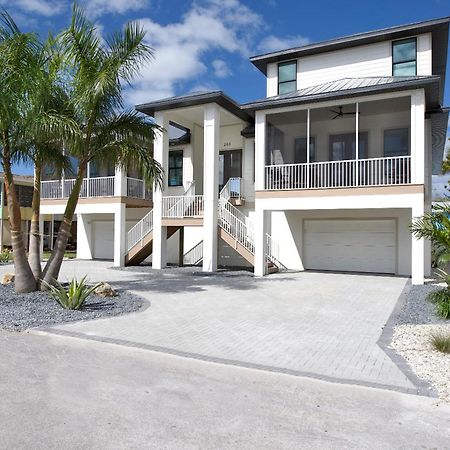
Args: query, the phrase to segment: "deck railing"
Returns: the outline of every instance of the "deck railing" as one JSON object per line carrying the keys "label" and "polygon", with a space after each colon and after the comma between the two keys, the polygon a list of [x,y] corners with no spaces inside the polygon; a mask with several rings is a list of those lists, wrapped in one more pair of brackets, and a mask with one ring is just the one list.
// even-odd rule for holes
{"label": "deck railing", "polygon": [[265,169],[265,189],[270,190],[311,189],[368,186],[402,185],[411,183],[411,156],[406,156],[377,158],[353,160],[333,161],[309,163],[277,165],[268,165]]}
{"label": "deck railing", "polygon": [[182,196],[169,196],[163,197],[163,217],[166,218],[201,217],[203,217],[204,199],[204,195],[184,195]]}
{"label": "deck railing", "polygon": [[[80,198],[109,197],[115,196],[115,176],[110,176],[106,177],[85,178],[83,180],[80,192]],[[60,199],[69,197],[75,184],[76,179],[66,179],[62,180],[41,181],[41,198],[46,199]],[[143,180],[131,178],[127,178],[127,196],[131,197],[147,199],[151,198],[151,191],[146,188]]]}

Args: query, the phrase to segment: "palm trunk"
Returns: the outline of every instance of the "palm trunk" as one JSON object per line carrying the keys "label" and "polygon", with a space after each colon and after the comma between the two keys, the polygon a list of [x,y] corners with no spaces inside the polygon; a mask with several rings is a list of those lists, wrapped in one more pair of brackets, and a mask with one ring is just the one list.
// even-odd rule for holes
{"label": "palm trunk", "polygon": [[16,293],[28,293],[36,290],[36,282],[29,264],[27,258],[23,234],[21,228],[21,217],[20,206],[17,199],[11,168],[10,157],[10,149],[7,135],[4,137],[3,162],[3,166],[5,174],[5,188],[7,199],[12,248],[13,250],[13,258],[15,269],[15,289]]}
{"label": "palm trunk", "polygon": [[32,202],[32,215],[30,228],[29,251],[29,263],[35,279],[38,285],[39,285],[42,272],[41,261],[41,240],[40,219],[40,196],[41,174],[41,169],[40,162],[36,160],[34,172],[34,188]]}
{"label": "palm trunk", "polygon": [[80,164],[75,183],[71,193],[68,199],[62,222],[60,226],[52,253],[43,271],[43,281],[49,284],[51,284],[58,279],[59,273],[66,249],[74,214],[78,201],[86,168],[86,163]]}

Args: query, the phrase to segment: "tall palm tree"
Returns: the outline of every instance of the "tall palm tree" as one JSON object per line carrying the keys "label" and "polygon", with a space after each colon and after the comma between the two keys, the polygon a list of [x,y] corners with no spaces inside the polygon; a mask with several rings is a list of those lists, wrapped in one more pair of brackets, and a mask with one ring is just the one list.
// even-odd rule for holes
{"label": "tall palm tree", "polygon": [[24,122],[24,112],[27,107],[27,96],[35,82],[34,76],[39,70],[36,55],[39,45],[36,35],[29,33],[21,33],[11,17],[5,12],[0,12],[0,159],[5,175],[5,184],[15,271],[15,292],[29,292],[36,289],[36,283],[27,259],[24,238],[21,228],[21,214],[16,192],[12,171],[12,164],[20,156]]}
{"label": "tall palm tree", "polygon": [[58,276],[66,248],[74,213],[76,208],[87,166],[90,161],[111,161],[124,168],[135,166],[140,167],[146,181],[161,183],[162,170],[159,164],[154,160],[150,151],[150,145],[156,133],[164,131],[133,110],[124,110],[123,84],[129,84],[139,72],[141,65],[152,58],[152,49],[144,43],[145,32],[137,23],[128,23],[122,31],[116,32],[103,43],[94,25],[86,19],[83,11],[75,3],[70,27],[61,33],[59,38],[72,79],[70,99],[79,128],[78,136],[67,141],[70,154],[78,159],[74,186],[69,196],[54,248],[43,272],[43,280],[51,284]]}
{"label": "tall palm tree", "polygon": [[24,136],[26,151],[22,154],[26,159],[30,160],[34,166],[34,188],[32,202],[32,215],[30,227],[29,256],[29,262],[36,281],[39,286],[41,275],[41,237],[39,225],[40,221],[40,204],[42,175],[46,168],[51,168],[56,176],[60,176],[61,172],[69,166],[69,158],[63,154],[63,141],[73,137],[78,130],[77,125],[73,117],[73,112],[69,107],[67,90],[61,56],[57,43],[50,35],[41,50],[40,57],[41,70],[39,74],[39,80],[29,98],[29,113],[26,118],[29,119]]}

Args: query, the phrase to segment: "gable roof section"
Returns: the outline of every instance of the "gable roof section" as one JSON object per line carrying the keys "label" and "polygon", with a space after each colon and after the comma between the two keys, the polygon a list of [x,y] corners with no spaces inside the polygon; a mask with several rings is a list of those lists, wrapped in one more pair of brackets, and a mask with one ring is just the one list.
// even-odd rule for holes
{"label": "gable roof section", "polygon": [[228,96],[222,91],[206,91],[204,92],[197,92],[179,96],[172,97],[138,105],[134,108],[139,111],[151,116],[154,116],[155,112],[187,107],[197,106],[209,103],[215,103],[227,110],[244,121],[251,121],[252,119],[248,112],[242,110],[239,103],[235,102],[232,98]]}
{"label": "gable roof section", "polygon": [[440,100],[439,96],[440,80],[440,76],[411,76],[407,77],[380,77],[346,78],[302,89],[290,93],[266,98],[247,103],[242,105],[242,109],[252,111],[260,109],[269,109],[278,107],[304,103],[309,103],[348,97],[410,89],[425,88],[426,92],[427,110],[432,110],[440,107]]}

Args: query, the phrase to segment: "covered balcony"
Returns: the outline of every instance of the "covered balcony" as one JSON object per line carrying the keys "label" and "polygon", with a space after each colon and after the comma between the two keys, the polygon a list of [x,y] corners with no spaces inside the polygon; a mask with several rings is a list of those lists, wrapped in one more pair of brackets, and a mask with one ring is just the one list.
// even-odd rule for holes
{"label": "covered balcony", "polygon": [[277,113],[266,114],[266,142],[264,190],[288,190],[350,188],[355,187],[403,185],[414,183],[411,150],[411,101],[409,96],[380,100],[338,104],[329,106]]}

